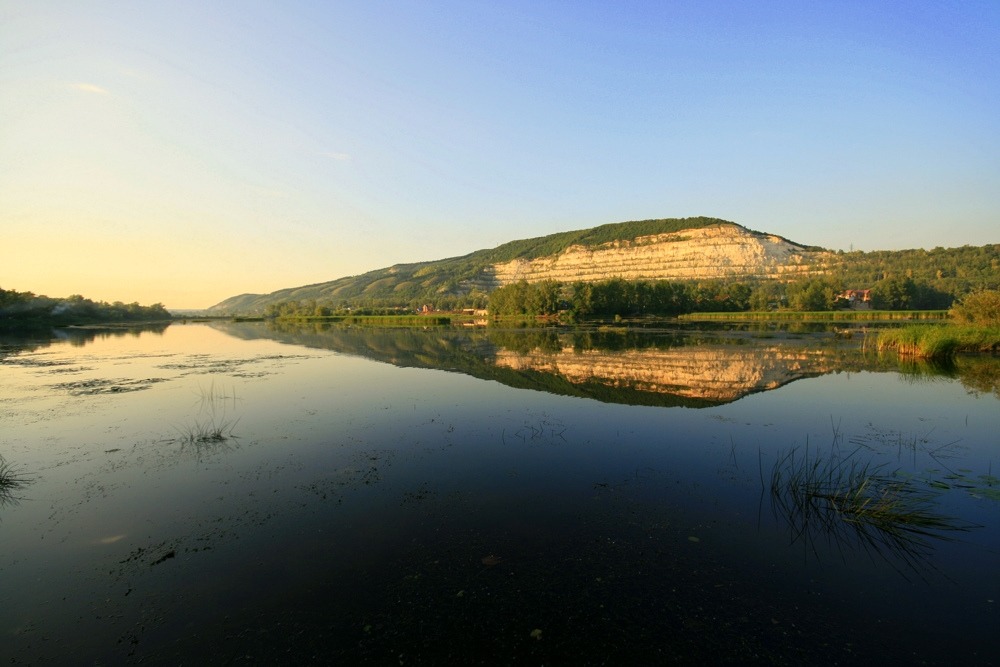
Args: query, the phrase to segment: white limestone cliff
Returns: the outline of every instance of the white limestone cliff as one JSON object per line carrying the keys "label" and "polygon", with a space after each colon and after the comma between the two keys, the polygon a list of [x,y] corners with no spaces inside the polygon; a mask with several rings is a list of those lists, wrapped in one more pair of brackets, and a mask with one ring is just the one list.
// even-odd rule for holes
{"label": "white limestone cliff", "polygon": [[574,245],[554,256],[528,260],[520,259],[492,266],[487,272],[495,285],[504,285],[521,280],[536,282],[549,279],[564,282],[582,281],[591,282],[613,278],[622,278],[627,280],[757,278],[793,279],[805,275],[821,272],[831,253],[798,245],[777,236],[753,232],[735,224],[721,224],[708,227],[642,237],[629,241],[616,241],[592,247]]}

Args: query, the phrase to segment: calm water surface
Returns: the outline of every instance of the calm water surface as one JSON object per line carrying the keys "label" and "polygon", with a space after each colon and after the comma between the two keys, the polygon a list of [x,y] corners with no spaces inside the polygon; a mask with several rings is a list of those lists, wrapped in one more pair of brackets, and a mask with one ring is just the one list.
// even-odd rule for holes
{"label": "calm water surface", "polygon": [[[222,323],[174,325],[157,332],[78,332],[0,340],[0,449],[8,479],[0,488],[0,657],[13,664],[151,662],[401,664],[581,664],[747,662],[790,664],[995,664],[1000,658],[1000,389],[1000,359],[961,359],[951,368],[932,369],[864,355],[859,337],[780,331],[540,331],[374,330]],[[775,466],[787,476],[802,459],[877,472],[883,495],[894,489],[946,522],[924,535],[806,512],[771,482]]]}

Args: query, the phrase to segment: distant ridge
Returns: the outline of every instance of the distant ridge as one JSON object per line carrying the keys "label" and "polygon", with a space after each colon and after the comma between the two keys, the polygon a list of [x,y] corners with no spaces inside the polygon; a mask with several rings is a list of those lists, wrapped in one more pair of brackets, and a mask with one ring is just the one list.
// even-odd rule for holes
{"label": "distant ridge", "polygon": [[270,306],[288,301],[310,302],[334,309],[345,307],[410,307],[484,303],[493,289],[517,281],[593,282],[615,278],[631,280],[721,280],[751,282],[770,280],[786,282],[815,276],[834,277],[847,288],[863,289],[894,275],[904,275],[956,296],[977,288],[997,288],[1000,283],[1000,245],[924,250],[833,252],[820,247],[803,245],[773,234],[751,230],[733,222],[711,217],[690,217],[621,222],[504,243],[496,247],[442,260],[396,265],[322,283],[286,288],[267,294],[243,294],[229,298],[208,309],[213,314],[263,315]]}
{"label": "distant ridge", "polygon": [[393,266],[317,284],[286,288],[267,294],[241,294],[222,301],[208,309],[215,313],[262,314],[268,305],[291,300],[313,300],[333,306],[382,305],[406,305],[415,301],[433,301],[443,296],[487,295],[498,286],[522,279],[532,282],[547,279],[595,281],[614,277],[655,279],[748,278],[771,278],[791,274],[800,275],[816,268],[830,253],[820,248],[805,246],[774,235],[755,232],[730,221],[706,217],[628,221],[514,241],[461,256],[432,261]]}

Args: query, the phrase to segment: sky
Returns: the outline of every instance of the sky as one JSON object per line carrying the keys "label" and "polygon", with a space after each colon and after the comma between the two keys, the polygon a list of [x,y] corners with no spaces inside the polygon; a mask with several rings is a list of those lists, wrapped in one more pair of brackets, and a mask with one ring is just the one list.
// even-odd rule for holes
{"label": "sky", "polygon": [[1000,244],[1000,4],[996,0],[952,2],[635,0],[212,1],[0,0],[0,287],[57,297],[79,294],[97,300],[164,304],[169,308],[206,308],[232,295],[317,283],[402,263],[457,256],[510,241],[627,220],[710,215],[806,244],[847,251]]}

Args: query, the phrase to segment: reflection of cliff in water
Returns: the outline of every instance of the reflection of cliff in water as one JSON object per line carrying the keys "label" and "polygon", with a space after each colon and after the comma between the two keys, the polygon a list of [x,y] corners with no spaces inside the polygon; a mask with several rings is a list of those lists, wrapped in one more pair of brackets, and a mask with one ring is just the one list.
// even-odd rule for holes
{"label": "reflection of cliff in water", "polygon": [[702,346],[665,349],[617,351],[563,349],[557,352],[536,352],[525,354],[503,350],[497,352],[496,365],[522,371],[531,370],[561,376],[576,386],[599,385],[655,394],[664,394],[716,403],[733,401],[749,393],[774,389],[798,378],[817,375],[834,370],[826,354],[816,349],[785,350],[780,345],[758,346]]}
{"label": "reflection of cliff in water", "polygon": [[460,372],[516,387],[618,403],[646,405],[704,407],[730,402],[752,393],[774,389],[798,379],[839,371],[898,370],[895,360],[881,360],[861,354],[859,341],[839,341],[829,334],[762,337],[748,332],[661,331],[653,333],[631,330],[609,332],[555,329],[531,330],[480,330],[347,327],[327,324],[215,322],[213,326],[233,336],[246,339],[263,338],[370,358],[399,366],[430,368]]}

